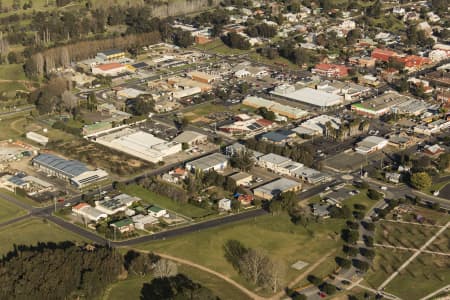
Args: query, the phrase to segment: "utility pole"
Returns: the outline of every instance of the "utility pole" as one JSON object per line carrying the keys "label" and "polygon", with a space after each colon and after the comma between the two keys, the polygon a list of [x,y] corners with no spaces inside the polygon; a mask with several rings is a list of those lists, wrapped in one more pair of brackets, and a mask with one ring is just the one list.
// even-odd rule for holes
{"label": "utility pole", "polygon": [[56,197],[53,197],[54,203],[54,211],[56,214]]}

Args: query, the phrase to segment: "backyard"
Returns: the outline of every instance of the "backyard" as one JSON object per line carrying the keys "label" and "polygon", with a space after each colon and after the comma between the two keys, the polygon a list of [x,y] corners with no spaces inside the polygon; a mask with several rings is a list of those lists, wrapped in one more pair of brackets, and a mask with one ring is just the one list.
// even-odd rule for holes
{"label": "backyard", "polygon": [[135,184],[130,185],[122,189],[123,192],[141,198],[145,203],[149,204],[153,204],[191,218],[196,218],[200,217],[205,216],[211,213],[210,210],[195,206],[187,203],[183,204],[164,196],[148,190],[142,187]]}

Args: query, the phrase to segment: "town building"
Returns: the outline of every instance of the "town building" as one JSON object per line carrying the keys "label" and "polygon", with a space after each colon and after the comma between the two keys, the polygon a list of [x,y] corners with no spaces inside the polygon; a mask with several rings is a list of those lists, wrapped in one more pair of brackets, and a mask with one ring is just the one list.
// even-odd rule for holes
{"label": "town building", "polygon": [[220,126],[217,130],[233,135],[238,135],[242,136],[251,137],[261,133],[265,132],[273,126],[273,122],[259,117],[252,117],[245,115],[241,114],[236,120],[235,122],[228,124]]}
{"label": "town building", "polygon": [[192,131],[185,131],[176,137],[172,140],[181,144],[185,144],[191,147],[195,145],[203,144],[207,143],[208,139],[206,135],[196,132]]}
{"label": "town building", "polygon": [[31,131],[26,133],[26,138],[44,146],[48,143],[49,139],[48,137],[42,135],[35,132],[31,132]]}
{"label": "town building", "polygon": [[145,230],[147,226],[152,225],[158,224],[159,223],[158,219],[150,215],[149,215],[137,214],[139,215],[132,216],[132,220],[134,223],[135,228],[141,230]]}
{"label": "town building", "polygon": [[298,178],[302,180],[311,184],[316,184],[328,181],[332,178],[327,174],[322,172],[305,166],[296,169],[291,172],[291,176]]}
{"label": "town building", "polygon": [[122,234],[130,232],[133,232],[135,229],[134,222],[130,219],[127,218],[110,224],[110,226],[114,228],[119,230]]}
{"label": "town building", "polygon": [[140,198],[131,196],[127,194],[121,194],[119,195],[118,195],[113,198],[109,198],[105,197],[105,199],[101,201],[96,201],[95,204],[95,208],[107,214],[108,215],[113,215],[119,212],[125,212],[131,205],[140,201],[141,199]]}
{"label": "town building", "polygon": [[176,154],[183,150],[181,143],[174,141],[168,141],[158,138],[151,134],[137,129],[127,127],[103,136],[97,137],[95,141],[98,143],[108,147],[128,154],[153,163],[157,163],[164,160],[168,156]]}
{"label": "town building", "polygon": [[98,65],[92,66],[92,70],[91,70],[93,75],[99,75],[113,77],[117,76],[121,74],[130,72],[130,70],[128,66],[124,64],[113,62],[115,63],[109,63]]}
{"label": "town building", "polygon": [[304,117],[308,115],[308,112],[298,108],[291,106],[281,104],[277,102],[254,96],[248,96],[243,100],[242,104],[255,108],[259,108],[263,107],[270,111],[285,117],[292,119],[299,119]]}
{"label": "town building", "polygon": [[410,98],[395,92],[386,92],[378,97],[359,103],[355,103],[351,105],[351,110],[361,115],[369,117],[379,117],[385,114],[393,112],[393,108],[406,101],[410,100]]}
{"label": "town building", "polygon": [[356,144],[355,151],[362,154],[368,154],[374,152],[383,148],[388,144],[388,140],[385,139],[380,137],[374,136],[369,136],[365,138],[360,142]]}
{"label": "town building", "polygon": [[388,62],[395,57],[399,56],[398,55],[397,53],[391,50],[385,49],[377,48],[373,50],[371,54],[371,57],[379,61],[386,62]]}
{"label": "town building", "polygon": [[188,73],[187,72],[187,76],[193,80],[203,83],[210,84],[220,79],[220,76],[198,71],[193,71]]}
{"label": "town building", "polygon": [[168,213],[166,209],[159,207],[155,205],[153,205],[148,209],[148,213],[152,216],[156,218],[160,218],[165,217]]}
{"label": "town building", "polygon": [[291,130],[300,135],[316,136],[316,135],[320,136],[325,134],[327,129],[327,125],[328,125],[335,129],[339,129],[341,125],[341,120],[335,117],[326,115],[321,115],[303,122],[297,127]]}
{"label": "town building", "polygon": [[307,87],[303,88],[297,90],[294,86],[286,84],[282,84],[274,89],[270,94],[291,100],[301,102],[323,108],[339,105],[343,103],[343,97],[318,90]]}
{"label": "town building", "polygon": [[105,213],[93,207],[86,203],[82,202],[72,207],[72,212],[85,219],[85,221],[92,222],[97,222],[101,220],[102,219],[106,219],[108,215]]}
{"label": "town building", "polygon": [[273,198],[277,197],[283,193],[291,191],[296,192],[301,190],[301,183],[296,181],[285,178],[281,178],[259,187],[258,187],[253,190],[255,197],[257,197],[268,200],[272,200]]}
{"label": "town building", "polygon": [[226,211],[230,211],[231,209],[231,205],[232,201],[230,199],[224,198],[218,201],[218,209],[221,210]]}
{"label": "town building", "polygon": [[250,174],[243,172],[239,172],[228,177],[237,185],[235,186],[246,186],[250,184],[253,179],[253,176]]}
{"label": "town building", "polygon": [[126,53],[123,51],[119,49],[109,49],[111,50],[107,50],[100,52],[97,53],[96,58],[99,61],[105,62],[112,61],[116,61],[125,58]]}
{"label": "town building", "polygon": [[203,157],[186,163],[186,169],[190,171],[199,171],[206,172],[211,170],[218,171],[223,171],[228,165],[228,159],[225,155],[218,153],[214,153]]}
{"label": "town building", "polygon": [[385,179],[389,182],[397,184],[400,183],[401,174],[397,173],[390,172],[386,172],[385,175]]}
{"label": "town building", "polygon": [[325,219],[330,217],[330,213],[329,211],[330,205],[328,204],[318,203],[314,203],[311,207],[313,215],[317,217],[319,217]]}
{"label": "town building", "polygon": [[322,64],[316,64],[314,68],[310,71],[314,74],[315,74],[326,77],[335,78],[340,78],[348,76],[349,68],[343,65],[320,63]]}
{"label": "town building", "polygon": [[75,160],[69,160],[50,154],[44,154],[42,153],[32,159],[31,163],[35,167],[49,175],[65,180],[69,182],[78,188],[81,188],[94,183],[108,178],[108,173],[100,169],[91,170],[84,164]]}

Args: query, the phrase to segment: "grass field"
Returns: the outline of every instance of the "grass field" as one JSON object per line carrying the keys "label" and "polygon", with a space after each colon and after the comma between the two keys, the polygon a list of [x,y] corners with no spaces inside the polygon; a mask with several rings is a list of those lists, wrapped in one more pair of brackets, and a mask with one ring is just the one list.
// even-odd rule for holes
{"label": "grass field", "polygon": [[428,240],[438,231],[438,227],[429,227],[418,225],[398,223],[381,221],[377,226],[375,233],[375,243],[386,244],[396,246],[400,246],[410,248],[419,248]]}
{"label": "grass field", "polygon": [[38,242],[50,242],[48,241],[56,242],[69,240],[72,241],[82,241],[82,238],[70,232],[66,231],[60,227],[50,222],[44,222],[43,219],[37,219],[33,218],[19,223],[12,224],[0,229],[0,240],[2,241],[0,245],[0,255],[12,250],[13,245],[32,245]]}
{"label": "grass field", "polygon": [[221,39],[217,39],[209,43],[202,45],[196,45],[195,49],[196,48],[206,51],[213,52],[218,54],[229,55],[239,55],[248,53],[252,50],[243,50],[231,48],[224,44]]}
{"label": "grass field", "polygon": [[26,211],[11,203],[7,201],[0,198],[0,223],[7,221],[26,214]]}
{"label": "grass field", "polygon": [[2,64],[4,65],[0,65],[0,80],[27,80],[22,65],[18,64]]}
{"label": "grass field", "polygon": [[223,245],[230,239],[238,240],[248,247],[258,248],[267,252],[270,257],[280,259],[280,263],[285,264],[288,270],[286,280],[290,281],[302,272],[288,267],[299,260],[313,263],[331,250],[339,248],[341,244],[339,233],[344,224],[342,220],[327,220],[322,223],[311,222],[306,230],[303,226],[292,225],[287,215],[274,216],[268,215],[253,219],[193,233],[180,237],[141,245],[139,248],[168,254],[190,260],[203,265],[221,273],[251,288],[239,275],[224,257]]}
{"label": "grass field", "polygon": [[1,188],[0,187],[0,191],[5,194],[9,195],[13,197],[17,200],[23,203],[33,206],[39,206],[39,203],[35,201],[30,198],[19,195],[12,192],[8,190]]}
{"label": "grass field", "polygon": [[419,299],[438,289],[448,285],[450,281],[450,261],[447,256],[437,256],[429,254],[421,254],[405,269],[386,286],[386,291],[398,296],[403,299]]}
{"label": "grass field", "polygon": [[191,218],[200,217],[208,215],[211,211],[189,204],[181,204],[169,198],[155,193],[151,191],[145,189],[137,185],[133,184],[134,185],[129,185],[124,188],[122,192],[141,198],[145,202],[149,204],[154,204],[161,207],[171,210]]}
{"label": "grass field", "polygon": [[450,229],[447,229],[436,238],[433,242],[427,249],[428,250],[439,252],[449,253],[450,251]]}
{"label": "grass field", "polygon": [[410,257],[413,253],[409,251],[398,250],[392,249],[376,249],[376,255],[370,268],[363,280],[371,287],[376,289],[399,267]]}
{"label": "grass field", "polygon": [[207,116],[209,114],[213,113],[230,111],[234,112],[238,112],[242,107],[242,105],[237,104],[239,105],[226,106],[218,104],[207,102],[209,103],[204,103],[190,107],[182,111],[185,116],[189,121],[193,121],[199,118]]}
{"label": "grass field", "polygon": [[[208,288],[221,299],[240,299],[244,300],[249,299],[247,296],[233,286],[218,278],[202,271],[192,267],[182,265],[178,265],[178,272],[184,274],[192,280],[199,283]],[[143,277],[135,276],[131,277],[123,281],[120,281],[112,285],[101,299],[104,300],[124,300],[122,299],[136,300],[140,299],[140,291],[144,283],[149,283],[152,279],[152,275],[142,276]]]}

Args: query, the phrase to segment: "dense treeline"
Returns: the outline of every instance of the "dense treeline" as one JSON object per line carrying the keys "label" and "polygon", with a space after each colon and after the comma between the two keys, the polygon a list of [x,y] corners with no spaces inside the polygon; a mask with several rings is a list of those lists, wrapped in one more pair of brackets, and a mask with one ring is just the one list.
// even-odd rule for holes
{"label": "dense treeline", "polygon": [[96,299],[111,284],[115,282],[120,278],[124,280],[128,276],[143,276],[152,273],[155,278],[148,284],[144,284],[141,291],[141,299],[185,299],[206,300],[219,299],[209,290],[194,282],[184,275],[177,273],[176,264],[151,253],[143,253],[130,250],[124,256],[113,248],[97,245],[88,244],[80,246],[68,241],[57,243],[39,243],[35,246],[17,246],[0,259],[0,278],[2,285],[0,292],[0,299]]}
{"label": "dense treeline", "polygon": [[150,283],[146,283],[141,290],[141,300],[151,300],[156,299],[165,300],[178,299],[201,300],[214,300],[219,298],[213,294],[210,290],[198,283],[194,282],[184,275],[182,274],[178,274],[174,276],[158,278],[153,279]]}
{"label": "dense treeline", "polygon": [[36,246],[17,246],[0,261],[0,280],[2,284],[0,291],[0,299],[59,299],[82,298],[91,299],[101,293],[107,285],[117,280],[118,276],[123,272],[123,257],[113,249],[101,246],[89,246],[81,247],[69,242],[59,243],[41,243]]}
{"label": "dense treeline", "polygon": [[83,60],[95,56],[96,53],[102,50],[111,48],[130,49],[159,42],[161,38],[159,31],[153,31],[148,33],[134,34],[121,37],[99,40],[87,41],[83,41],[68,45],[53,48],[34,54],[25,62],[24,69],[28,76],[39,76],[52,71],[56,68],[68,66],[72,61]]}

